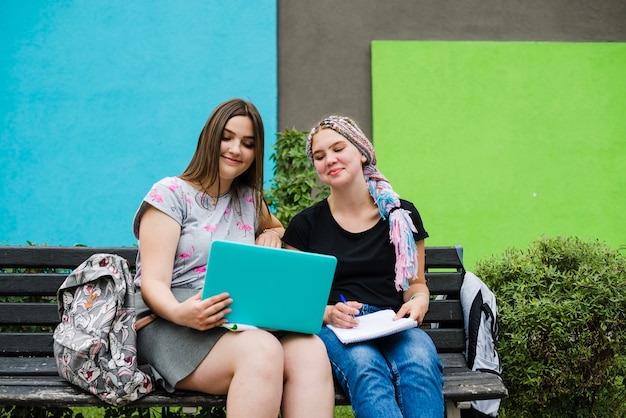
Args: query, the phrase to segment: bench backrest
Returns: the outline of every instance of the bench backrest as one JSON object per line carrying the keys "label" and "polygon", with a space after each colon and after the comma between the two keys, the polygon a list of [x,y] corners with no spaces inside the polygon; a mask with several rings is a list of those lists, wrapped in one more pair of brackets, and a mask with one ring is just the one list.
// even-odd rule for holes
{"label": "bench backrest", "polygon": [[[67,247],[5,246],[0,248],[0,357],[35,356],[52,356],[52,334],[59,321],[56,299],[57,290],[69,272],[95,253],[114,253],[126,258],[134,270],[137,248]],[[455,246],[447,247],[426,247],[426,276],[431,295],[443,295],[436,300],[432,300],[423,326],[433,340],[440,353],[462,353],[466,347],[463,326],[463,316],[459,298],[460,288],[463,280],[462,266]]]}

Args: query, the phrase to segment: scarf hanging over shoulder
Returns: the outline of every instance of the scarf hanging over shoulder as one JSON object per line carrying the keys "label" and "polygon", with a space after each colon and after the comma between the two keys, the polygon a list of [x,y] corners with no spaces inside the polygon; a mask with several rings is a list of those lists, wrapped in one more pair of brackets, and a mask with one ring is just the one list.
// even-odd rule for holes
{"label": "scarf hanging over shoulder", "polygon": [[384,175],[375,167],[376,161],[376,155],[372,144],[352,119],[344,116],[332,115],[319,122],[310,132],[307,139],[306,150],[308,158],[313,162],[312,149],[312,137],[322,129],[331,129],[343,136],[357,148],[366,159],[363,170],[370,194],[378,207],[381,217],[389,221],[389,230],[390,242],[394,245],[396,258],[395,271],[395,286],[397,291],[405,290],[408,286],[408,280],[416,278],[418,270],[417,261],[417,249],[413,234],[417,231],[408,211],[400,207],[400,198]]}

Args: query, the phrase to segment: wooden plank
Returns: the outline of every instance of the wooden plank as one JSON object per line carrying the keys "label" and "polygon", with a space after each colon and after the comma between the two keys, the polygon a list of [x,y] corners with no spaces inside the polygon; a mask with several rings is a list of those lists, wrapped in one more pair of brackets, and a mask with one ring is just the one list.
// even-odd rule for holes
{"label": "wooden plank", "polygon": [[459,300],[433,300],[430,304],[429,309],[425,316],[424,321],[425,323],[440,322],[460,322],[464,321],[462,307]]}
{"label": "wooden plank", "polygon": [[45,325],[56,326],[60,321],[57,303],[10,303],[0,303],[0,325]]}
{"label": "wooden plank", "polygon": [[[82,247],[10,246],[0,247],[0,268],[66,268],[73,269],[92,255],[98,253],[110,253],[117,254],[125,258],[134,267],[136,256],[138,249],[133,247]],[[426,268],[451,268],[456,269],[460,267],[460,262],[455,247],[426,247]]]}
{"label": "wooden plank", "polygon": [[[133,247],[87,247],[27,246],[2,246],[0,250],[0,268],[74,268],[92,255],[98,253],[111,253],[125,257],[133,267],[138,249]],[[455,246],[445,247],[425,247],[426,267],[431,268],[459,268],[460,264]]]}
{"label": "wooden plank", "polygon": [[427,269],[442,268],[447,268],[456,269],[462,267],[455,246],[436,246],[428,247],[425,248],[425,266]]}
{"label": "wooden plank", "polygon": [[58,289],[67,276],[67,274],[59,273],[16,273],[6,274],[0,274],[0,296],[55,296]]}
{"label": "wooden plank", "polygon": [[[58,376],[55,359],[49,356],[43,357],[0,357],[0,376]],[[468,371],[465,359],[463,355],[459,353],[441,353],[439,356],[446,372],[455,373],[462,371]]]}
{"label": "wooden plank", "polygon": [[53,355],[53,337],[52,332],[11,332],[7,333],[0,333],[0,355],[5,356],[49,356]]}
{"label": "wooden plank", "polygon": [[508,396],[508,391],[500,378],[494,374],[485,372],[473,372],[470,371],[456,374],[449,374],[444,377],[444,399],[458,402],[475,400],[498,399],[503,398]]}
{"label": "wooden plank", "polygon": [[437,329],[423,329],[432,339],[439,353],[447,353],[454,352],[459,353],[464,351],[465,347],[464,329],[454,328],[447,329],[443,328],[439,328]]}
{"label": "wooden plank", "polygon": [[[80,406],[111,406],[92,395],[58,377],[51,376],[49,377],[17,378],[9,377],[0,377],[0,405],[37,406],[41,407]],[[183,406],[225,406],[225,396],[216,396],[184,391],[177,391],[173,394],[169,394],[163,391],[157,391],[130,404],[134,407]]]}
{"label": "wooden plank", "polygon": [[467,363],[463,354],[461,353],[439,353],[440,360],[444,367],[444,369],[464,370],[468,370]]}
{"label": "wooden plank", "polygon": [[0,357],[0,376],[58,376],[55,358],[48,356],[43,357]]}
{"label": "wooden plank", "polygon": [[0,248],[0,268],[75,268],[92,255],[98,253],[118,254],[128,260],[132,267],[135,265],[135,260],[138,249],[129,247],[58,247],[36,246],[4,246]]}
{"label": "wooden plank", "polygon": [[[4,356],[41,356],[52,355],[53,351],[52,344],[53,339],[52,332],[48,333],[43,332],[31,333],[21,332],[23,333],[14,332],[12,333],[0,333],[0,354]],[[439,353],[463,352],[465,345],[464,330],[457,328],[440,328],[436,329],[423,329],[432,339]]]}
{"label": "wooden plank", "polygon": [[[57,376],[27,378],[0,377],[0,404],[11,405],[21,405],[49,407],[64,406],[108,406],[104,402],[74,386]],[[508,396],[508,392],[498,377],[489,373],[473,372],[468,372],[445,376],[443,392],[445,400],[458,402],[480,399],[494,399]],[[221,406],[225,404],[225,396],[206,395],[193,392],[177,391],[172,394],[159,390],[129,404],[134,407],[177,406]],[[336,404],[341,405],[348,404],[348,400],[341,391],[336,390]]]}
{"label": "wooden plank", "polygon": [[426,278],[427,284],[431,295],[442,295],[457,294],[460,290],[463,280],[463,274],[460,272],[426,272]]}

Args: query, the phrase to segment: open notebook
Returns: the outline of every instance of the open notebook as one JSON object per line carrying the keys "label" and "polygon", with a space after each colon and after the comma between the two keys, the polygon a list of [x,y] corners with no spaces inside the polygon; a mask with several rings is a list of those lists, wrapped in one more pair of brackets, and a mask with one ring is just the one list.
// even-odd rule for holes
{"label": "open notebook", "polygon": [[326,255],[265,247],[255,245],[216,240],[212,244],[208,262],[203,292],[203,298],[227,291],[233,300],[231,313],[226,316],[232,330],[236,324],[238,331],[248,326],[313,334],[321,330],[324,312],[328,299],[337,261],[335,257]]}
{"label": "open notebook", "polygon": [[417,327],[417,321],[409,318],[400,318],[394,321],[395,312],[390,309],[385,309],[358,317],[359,323],[357,327],[351,328],[340,328],[330,325],[326,326],[333,331],[342,343],[346,344],[374,339],[390,335],[408,329]]}

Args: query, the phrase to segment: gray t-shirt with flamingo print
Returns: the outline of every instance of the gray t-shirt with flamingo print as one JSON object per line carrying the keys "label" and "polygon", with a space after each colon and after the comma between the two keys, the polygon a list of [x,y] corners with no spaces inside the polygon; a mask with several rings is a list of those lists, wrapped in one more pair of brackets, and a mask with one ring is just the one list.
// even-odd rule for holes
{"label": "gray t-shirt with flamingo print", "polygon": [[[252,188],[247,186],[240,186],[237,195],[230,191],[220,196],[215,206],[211,197],[199,191],[178,177],[167,177],[154,184],[143,200],[134,218],[133,229],[135,237],[139,239],[139,226],[141,218],[147,208],[152,206],[174,219],[182,227],[174,264],[171,288],[181,288],[202,289],[210,247],[213,240],[225,240],[253,244],[258,224],[255,207],[256,194]],[[139,248],[135,281],[137,287],[141,287],[141,248]],[[244,263],[232,268],[245,268]]]}

